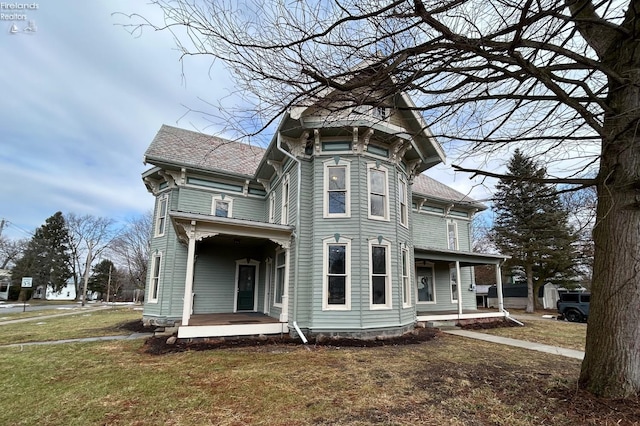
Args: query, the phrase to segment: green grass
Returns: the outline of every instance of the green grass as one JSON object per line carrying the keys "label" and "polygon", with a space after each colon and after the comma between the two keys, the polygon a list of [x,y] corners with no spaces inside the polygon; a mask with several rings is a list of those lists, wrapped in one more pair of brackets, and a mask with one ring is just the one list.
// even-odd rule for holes
{"label": "green grass", "polygon": [[[141,311],[132,309],[128,308],[92,309],[78,311],[76,315],[61,316],[53,318],[46,318],[13,324],[0,325],[0,345],[41,341],[45,341],[125,334],[131,333],[124,330],[118,330],[117,325],[121,323],[141,319]],[[66,311],[59,311],[56,313],[66,313]]]}
{"label": "green grass", "polygon": [[[576,379],[579,369],[578,361],[447,336],[422,345],[360,349],[317,348],[309,351],[302,347],[280,346],[181,353],[161,356],[152,356],[139,352],[140,341],[98,343],[0,349],[0,391],[16,402],[8,409],[0,411],[0,424],[101,425],[210,425],[399,424],[461,425],[470,424],[525,425],[545,421],[559,425],[568,420],[561,411],[550,413],[536,407],[541,402],[537,398]],[[528,383],[536,389],[536,395],[529,394]],[[38,402],[25,404],[20,401]]]}
{"label": "green grass", "polygon": [[[292,345],[273,345],[221,350],[193,351],[157,356],[144,353],[142,340],[0,348],[0,394],[4,396],[0,424],[25,425],[368,425],[569,425],[632,424],[640,421],[640,403],[636,401],[597,401],[575,387],[581,363],[573,359],[442,334],[432,341],[417,345],[366,348],[308,347]],[[125,310],[100,311],[55,319],[49,332],[62,339],[59,330],[67,326],[74,337],[113,330],[119,322],[140,318],[140,311]],[[31,329],[28,321],[13,329],[12,340]],[[1,338],[13,326],[1,326]]]}
{"label": "green grass", "polygon": [[481,332],[494,335],[561,347],[571,349],[585,351],[586,332],[587,326],[584,324],[552,320],[529,320],[521,314],[518,318],[525,324],[525,327],[510,327],[482,330],[474,330]]}

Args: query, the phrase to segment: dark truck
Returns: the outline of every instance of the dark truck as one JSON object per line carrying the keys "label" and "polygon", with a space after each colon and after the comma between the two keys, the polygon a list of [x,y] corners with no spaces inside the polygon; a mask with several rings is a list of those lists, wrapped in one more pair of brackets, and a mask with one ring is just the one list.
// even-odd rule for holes
{"label": "dark truck", "polygon": [[589,315],[590,297],[590,293],[586,292],[567,292],[559,294],[559,299],[557,303],[558,316],[558,320],[565,319],[571,322],[583,322],[587,320]]}

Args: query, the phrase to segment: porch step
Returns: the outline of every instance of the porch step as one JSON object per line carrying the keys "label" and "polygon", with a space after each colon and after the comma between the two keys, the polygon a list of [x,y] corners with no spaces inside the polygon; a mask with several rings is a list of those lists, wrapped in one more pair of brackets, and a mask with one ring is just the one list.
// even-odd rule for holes
{"label": "porch step", "polygon": [[436,328],[442,330],[460,329],[456,326],[457,322],[458,321],[452,320],[442,320],[440,321],[427,321],[426,323],[426,327],[432,328]]}
{"label": "porch step", "polygon": [[154,336],[157,337],[168,337],[178,333],[178,329],[177,325],[174,327],[160,327],[155,329]]}

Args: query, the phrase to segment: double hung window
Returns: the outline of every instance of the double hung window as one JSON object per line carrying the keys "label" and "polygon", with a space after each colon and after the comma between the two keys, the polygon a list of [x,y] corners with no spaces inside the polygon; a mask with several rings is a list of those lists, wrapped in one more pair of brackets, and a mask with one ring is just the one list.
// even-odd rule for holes
{"label": "double hung window", "polygon": [[339,238],[332,237],[324,240],[324,251],[323,310],[350,310],[350,240],[343,237]]}
{"label": "double hung window", "polygon": [[332,159],[324,162],[324,210],[323,214],[325,218],[336,217],[350,217],[350,162],[343,160],[336,161]]}
{"label": "double hung window", "polygon": [[372,309],[380,309],[391,308],[391,290],[390,263],[390,244],[384,240],[377,243],[370,243],[370,260],[369,264],[370,278],[370,291],[371,297],[370,301]]}
{"label": "double hung window", "polygon": [[369,219],[387,220],[389,219],[388,208],[388,173],[386,168],[371,164],[368,167],[368,179],[369,201]]}

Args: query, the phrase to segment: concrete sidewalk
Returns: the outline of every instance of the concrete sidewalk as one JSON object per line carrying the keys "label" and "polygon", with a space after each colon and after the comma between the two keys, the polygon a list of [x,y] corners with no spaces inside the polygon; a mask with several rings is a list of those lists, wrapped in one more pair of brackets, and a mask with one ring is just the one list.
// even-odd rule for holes
{"label": "concrete sidewalk", "polygon": [[547,353],[568,357],[581,360],[584,358],[584,352],[580,351],[553,346],[536,343],[520,340],[481,333],[472,331],[462,330],[442,330],[442,332],[453,335],[480,340],[495,343],[507,345]]}
{"label": "concrete sidewalk", "polygon": [[92,342],[101,341],[128,340],[147,338],[152,337],[154,333],[134,333],[130,335],[121,335],[109,336],[95,337],[49,341],[29,342],[5,345],[0,345],[0,348],[22,347],[26,346],[45,345],[50,345],[74,343]]}
{"label": "concrete sidewalk", "polygon": [[5,325],[26,322],[47,319],[66,316],[75,315],[86,313],[95,310],[100,310],[108,308],[107,306],[94,306],[96,307],[84,308],[78,308],[78,310],[69,311],[53,314],[38,316],[16,319],[12,320],[0,321],[0,326]]}

